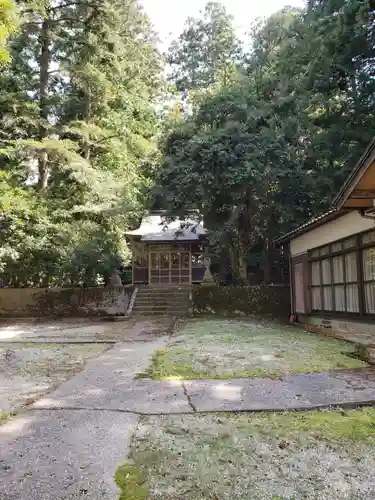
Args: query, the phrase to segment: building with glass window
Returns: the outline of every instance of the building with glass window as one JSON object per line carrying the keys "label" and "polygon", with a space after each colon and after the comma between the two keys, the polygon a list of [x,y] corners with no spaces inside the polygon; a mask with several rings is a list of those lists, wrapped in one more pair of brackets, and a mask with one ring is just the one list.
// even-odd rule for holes
{"label": "building with glass window", "polygon": [[338,194],[334,201],[332,210],[283,236],[277,241],[289,249],[292,314],[301,323],[329,326],[335,328],[352,329],[364,328],[364,323],[370,324],[375,317],[375,139],[369,146]]}

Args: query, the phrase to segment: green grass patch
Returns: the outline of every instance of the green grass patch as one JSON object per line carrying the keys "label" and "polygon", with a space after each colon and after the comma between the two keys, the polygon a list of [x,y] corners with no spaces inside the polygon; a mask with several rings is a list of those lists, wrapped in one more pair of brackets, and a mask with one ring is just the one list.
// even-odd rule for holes
{"label": "green grass patch", "polygon": [[278,414],[256,414],[251,416],[251,419],[247,419],[239,418],[238,423],[243,432],[255,432],[270,436],[279,436],[277,435],[289,436],[295,433],[302,432],[309,433],[320,439],[326,439],[332,441],[341,441],[345,440],[356,441],[371,441],[375,442],[375,408],[361,408],[363,409],[345,411],[341,410],[329,411],[294,412]]}
{"label": "green grass patch", "polygon": [[142,472],[139,467],[133,464],[128,463],[123,465],[118,468],[115,474],[115,481],[121,491],[120,495],[119,500],[146,500],[149,492],[147,487],[144,483]]}
{"label": "green grass patch", "polygon": [[301,499],[312,500],[317,498],[316,494],[324,492],[323,497],[332,500],[340,500],[344,498],[360,498],[364,500],[373,500],[375,465],[375,408],[363,408],[356,410],[312,411],[308,412],[227,414],[193,415],[177,415],[146,417],[142,419],[132,445],[132,456],[136,464],[141,464],[143,476],[148,485],[150,498],[189,500],[228,500]]}
{"label": "green grass patch", "polygon": [[[200,370],[193,367],[195,358],[182,350],[176,350],[160,349],[155,352],[152,358],[151,366],[143,372],[138,373],[135,377],[137,379],[147,378],[160,381],[163,380],[186,380],[213,379],[226,380],[236,378],[265,377],[264,372],[260,369],[255,369],[251,371],[247,370],[239,370],[222,373],[213,373],[210,367],[203,366]],[[183,363],[176,361],[176,354],[182,358],[187,359]],[[267,377],[275,379],[279,378],[279,375],[270,373]]]}
{"label": "green grass patch", "polygon": [[146,371],[138,375],[138,378],[151,378],[155,380],[168,380],[223,379],[257,377],[278,378],[289,373],[305,373],[366,367],[368,363],[350,356],[355,353],[355,345],[346,342],[321,336],[288,326],[281,325],[256,323],[244,320],[199,320],[189,321],[178,334],[178,338],[183,340],[183,347],[178,343],[157,351],[153,357],[151,365]]}
{"label": "green grass patch", "polygon": [[5,424],[11,418],[17,415],[16,414],[15,412],[1,412],[0,410],[0,425]]}
{"label": "green grass patch", "polygon": [[184,354],[183,350],[177,349],[159,349],[153,354],[151,365],[147,370],[136,375],[136,378],[151,378],[155,380],[182,379],[188,380],[189,379],[195,379],[204,378],[205,374],[203,371],[199,372],[195,371],[192,366],[193,358],[189,356],[187,357],[185,362],[176,363],[174,359],[174,355],[176,352],[181,354],[181,360]]}

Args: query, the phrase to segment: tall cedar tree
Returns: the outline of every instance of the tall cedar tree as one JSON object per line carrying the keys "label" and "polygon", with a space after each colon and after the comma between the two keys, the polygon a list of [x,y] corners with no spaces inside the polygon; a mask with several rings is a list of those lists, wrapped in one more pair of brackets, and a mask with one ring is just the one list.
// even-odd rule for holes
{"label": "tall cedar tree", "polygon": [[[160,89],[162,61],[156,47],[156,41],[148,20],[136,0],[114,1],[98,0],[20,1],[18,6],[23,23],[19,33],[10,43],[12,62],[0,75],[2,94],[0,105],[0,165],[3,223],[0,262],[6,280],[13,284],[54,285],[84,281],[95,282],[97,274],[109,273],[112,267],[126,258],[123,230],[144,210],[141,195],[148,183],[142,164],[154,150],[153,138],[158,127],[153,101]],[[21,202],[15,206],[6,201],[17,195]]]}

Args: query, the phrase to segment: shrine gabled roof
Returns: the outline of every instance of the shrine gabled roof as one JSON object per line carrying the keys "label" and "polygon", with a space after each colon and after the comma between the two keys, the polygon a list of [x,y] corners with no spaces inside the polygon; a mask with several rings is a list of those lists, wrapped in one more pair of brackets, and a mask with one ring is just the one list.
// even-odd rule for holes
{"label": "shrine gabled roof", "polygon": [[152,213],[145,217],[144,217],[139,228],[133,231],[126,232],[126,236],[136,236],[140,237],[141,241],[150,242],[175,241],[193,241],[197,240],[206,233],[202,222],[197,222],[194,218],[180,219],[178,218],[172,221],[166,220],[166,214],[160,213]]}

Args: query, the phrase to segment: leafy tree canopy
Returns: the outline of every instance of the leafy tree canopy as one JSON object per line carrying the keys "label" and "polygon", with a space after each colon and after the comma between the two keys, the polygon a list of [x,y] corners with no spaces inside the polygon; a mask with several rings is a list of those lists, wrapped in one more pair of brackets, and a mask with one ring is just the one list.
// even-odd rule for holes
{"label": "leafy tree canopy", "polygon": [[[263,248],[264,278],[269,280],[270,244],[275,237],[328,208],[335,193],[375,132],[374,68],[375,44],[375,13],[369,2],[336,0],[331,2],[310,2],[304,10],[286,8],[253,27],[250,42],[239,69],[243,77],[206,97],[199,107],[176,126],[163,143],[164,159],[159,178],[159,192],[163,193],[166,204],[181,212],[198,207],[216,238],[215,247],[219,241],[224,254],[229,248],[232,257],[231,267],[234,274],[245,280],[248,257],[255,246]],[[199,74],[205,75],[211,64],[200,61]],[[187,60],[183,59],[175,75],[185,74]]]}
{"label": "leafy tree canopy", "polygon": [[95,284],[106,277],[114,267],[130,258],[123,235],[126,229],[137,224],[144,211],[150,206],[173,209],[177,216],[197,207],[211,230],[212,249],[237,280],[245,281],[250,263],[258,260],[265,281],[273,280],[271,270],[275,257],[272,242],[275,237],[329,208],[330,201],[375,132],[375,15],[372,0],[309,0],[304,9],[286,8],[249,27],[249,40],[239,41],[231,17],[220,2],[209,2],[199,17],[188,19],[180,36],[173,42],[165,58],[159,53],[156,35],[137,0],[0,0],[0,269],[6,283],[15,286],[57,286],[80,283]]}
{"label": "leafy tree canopy", "polygon": [[0,85],[4,90],[0,104],[0,168],[3,197],[2,217],[5,230],[1,234],[0,266],[10,284],[57,285],[82,282],[95,283],[98,275],[108,274],[114,266],[127,261],[129,254],[124,241],[124,230],[137,221],[145,206],[144,198],[151,183],[145,166],[148,157],[155,154],[155,136],[158,128],[157,117],[153,103],[162,86],[162,59],[157,49],[157,41],[146,16],[135,0],[115,1],[104,0],[51,1],[22,1],[18,6],[23,22],[19,32],[10,41],[11,63],[0,73]]}

